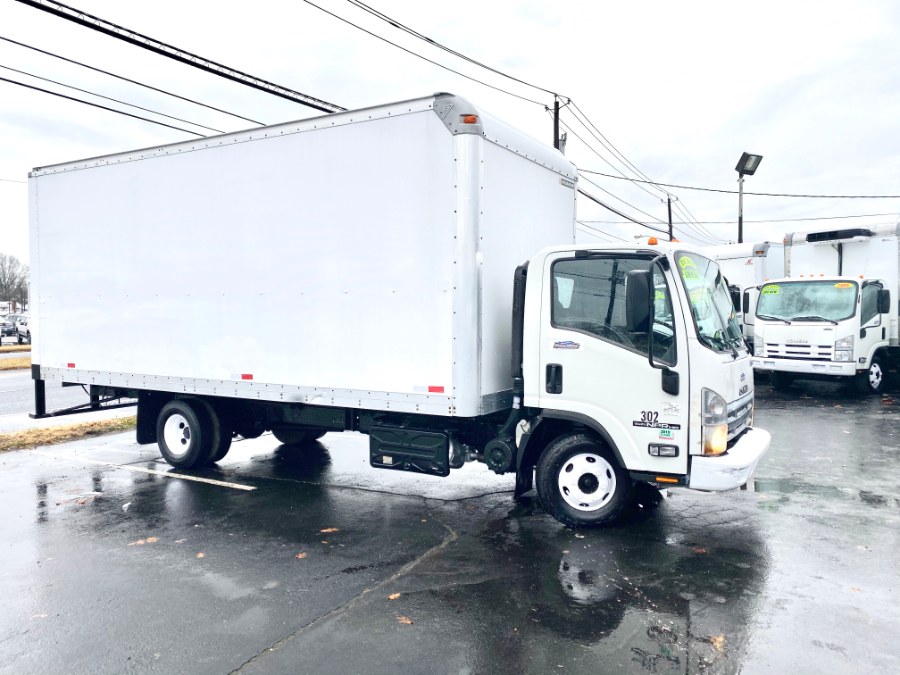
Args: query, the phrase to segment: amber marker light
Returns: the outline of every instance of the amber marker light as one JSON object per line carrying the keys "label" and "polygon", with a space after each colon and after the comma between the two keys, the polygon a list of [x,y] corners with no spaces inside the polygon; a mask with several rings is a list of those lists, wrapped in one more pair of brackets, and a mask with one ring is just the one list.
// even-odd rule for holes
{"label": "amber marker light", "polygon": [[478,124],[478,117],[475,115],[463,115],[462,118],[462,124]]}

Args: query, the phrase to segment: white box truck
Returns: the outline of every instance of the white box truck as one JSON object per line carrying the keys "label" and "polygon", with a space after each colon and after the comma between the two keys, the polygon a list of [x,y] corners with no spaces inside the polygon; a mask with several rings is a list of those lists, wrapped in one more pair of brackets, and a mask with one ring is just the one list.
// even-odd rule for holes
{"label": "white box truck", "polygon": [[255,437],[270,429],[280,442],[301,445],[334,430],[368,434],[372,467],[446,476],[466,461],[479,460],[498,473],[516,472],[516,497],[535,486],[546,510],[568,526],[605,524],[619,517],[639,483],[723,491],[744,485],[769,445],[769,433],[752,427],[754,393],[751,364],[728,313],[731,301],[712,260],[664,245],[574,246],[576,168],[558,152],[527,137],[456,95],[435,96],[33,170],[30,176],[35,415],[46,414],[45,383],[89,384],[95,408],[126,396],[137,400],[137,442],[157,442],[164,459],[177,468],[201,467],[224,457],[234,436]]}
{"label": "white box truck", "polygon": [[896,359],[898,342],[898,270],[900,266],[899,225],[885,225],[866,228],[790,233],[785,238],[785,278],[770,281],[762,286],[756,310],[755,351],[754,367],[761,371],[767,371],[774,387],[784,389],[796,379],[827,379],[842,378],[855,385],[861,393],[880,393],[883,388],[886,369]]}
{"label": "white box truck", "polygon": [[780,242],[763,241],[758,243],[736,243],[705,247],[701,250],[718,263],[732,293],[733,302],[745,341],[752,354],[754,342],[755,309],[761,285],[770,279],[780,278],[784,276],[784,245]]}

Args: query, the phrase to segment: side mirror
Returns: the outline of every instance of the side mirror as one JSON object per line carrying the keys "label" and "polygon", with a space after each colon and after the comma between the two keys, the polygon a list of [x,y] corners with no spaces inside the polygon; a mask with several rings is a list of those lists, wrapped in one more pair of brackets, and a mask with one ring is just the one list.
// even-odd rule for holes
{"label": "side mirror", "polygon": [[742,301],[742,312],[746,317],[750,312],[750,290],[745,290],[743,294]]}
{"label": "side mirror", "polygon": [[739,287],[735,286],[729,286],[729,290],[732,303],[735,312],[741,312],[742,304],[741,292]]}
{"label": "side mirror", "polygon": [[651,328],[650,321],[652,306],[651,292],[652,286],[652,272],[648,270],[633,270],[628,272],[626,282],[626,329],[632,333],[649,333]]}
{"label": "side mirror", "polygon": [[890,291],[885,289],[878,292],[878,312],[881,314],[888,313],[891,311],[890,306],[891,301],[890,296]]}

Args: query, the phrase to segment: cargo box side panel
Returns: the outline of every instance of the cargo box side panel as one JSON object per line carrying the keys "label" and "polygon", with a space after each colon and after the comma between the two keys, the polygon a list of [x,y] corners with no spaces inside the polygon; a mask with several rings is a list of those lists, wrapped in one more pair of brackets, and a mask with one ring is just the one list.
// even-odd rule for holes
{"label": "cargo box side panel", "polygon": [[498,393],[511,391],[511,331],[513,275],[516,268],[546,246],[573,244],[575,237],[575,175],[564,175],[493,143],[485,143],[483,214],[481,226],[482,284],[482,350],[481,391],[486,405],[490,406]]}
{"label": "cargo box side panel", "polygon": [[39,177],[35,222],[39,275],[40,346],[43,366],[193,379],[234,380],[353,391],[422,394],[452,392],[452,273],[454,250],[453,138],[431,110],[250,141],[224,139],[221,146],[193,151],[181,145],[174,154]]}

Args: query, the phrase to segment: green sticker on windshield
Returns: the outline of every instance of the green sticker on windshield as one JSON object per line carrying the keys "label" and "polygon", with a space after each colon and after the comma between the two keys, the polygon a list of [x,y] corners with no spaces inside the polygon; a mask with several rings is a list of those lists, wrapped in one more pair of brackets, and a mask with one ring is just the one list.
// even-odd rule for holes
{"label": "green sticker on windshield", "polygon": [[776,285],[769,285],[771,286],[766,286],[762,289],[761,294],[764,295],[774,295],[780,293],[780,287]]}
{"label": "green sticker on windshield", "polygon": [[679,260],[679,265],[682,270],[692,267],[696,268],[696,264],[693,259],[688,256],[681,256]]}
{"label": "green sticker on windshield", "polygon": [[655,299],[658,300],[663,300],[665,299],[665,295],[663,291],[657,290],[655,292]]}
{"label": "green sticker on windshield", "polygon": [[701,279],[700,278],[699,274],[695,271],[691,269],[683,269],[682,274],[685,280],[689,280],[694,281]]}

